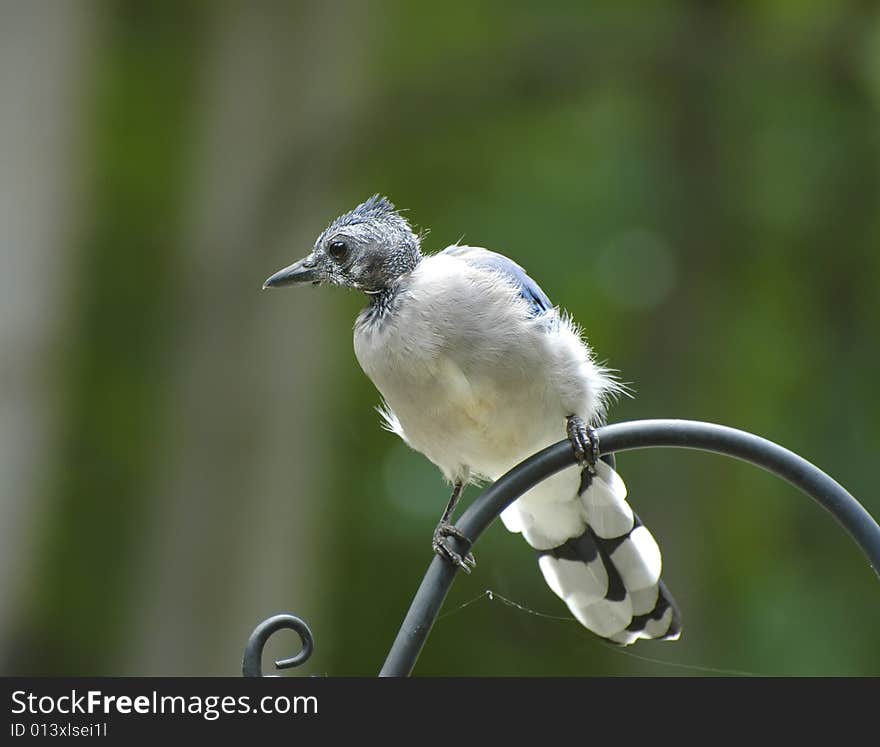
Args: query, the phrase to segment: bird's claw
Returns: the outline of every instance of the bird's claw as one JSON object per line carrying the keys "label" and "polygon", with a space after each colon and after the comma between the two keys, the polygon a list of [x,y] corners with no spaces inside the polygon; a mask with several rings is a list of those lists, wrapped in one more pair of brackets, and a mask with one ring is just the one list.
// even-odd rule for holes
{"label": "bird's claw", "polygon": [[453,548],[449,542],[450,537],[458,538],[470,546],[471,541],[463,532],[453,525],[447,522],[441,522],[434,531],[432,546],[433,551],[439,556],[448,560],[468,574],[476,565],[476,561],[472,552],[468,552],[463,556]]}
{"label": "bird's claw", "polygon": [[595,465],[600,455],[598,439],[593,429],[587,427],[582,418],[573,414],[567,418],[567,433],[577,460],[580,465],[595,473]]}

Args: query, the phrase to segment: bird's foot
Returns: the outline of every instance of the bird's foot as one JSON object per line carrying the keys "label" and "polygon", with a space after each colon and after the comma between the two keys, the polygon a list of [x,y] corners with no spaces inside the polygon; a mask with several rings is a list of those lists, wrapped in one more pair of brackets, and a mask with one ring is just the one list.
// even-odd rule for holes
{"label": "bird's foot", "polygon": [[468,552],[463,556],[452,547],[449,541],[450,536],[465,541],[469,547],[472,541],[459,529],[447,521],[441,521],[435,529],[432,542],[432,549],[437,555],[450,561],[468,574],[476,565],[476,561],[472,552]]}
{"label": "bird's foot", "polygon": [[587,468],[591,473],[595,474],[595,465],[600,455],[598,439],[594,430],[587,427],[583,419],[576,415],[567,417],[567,433],[577,460],[580,465]]}

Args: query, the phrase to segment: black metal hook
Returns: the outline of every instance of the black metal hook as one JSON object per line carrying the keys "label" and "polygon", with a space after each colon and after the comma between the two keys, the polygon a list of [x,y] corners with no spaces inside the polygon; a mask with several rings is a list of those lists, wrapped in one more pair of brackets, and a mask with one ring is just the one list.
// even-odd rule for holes
{"label": "black metal hook", "polygon": [[[784,479],[814,499],[831,513],[862,550],[876,573],[880,576],[880,526],[858,501],[839,484],[813,464],[779,445],[750,433],[711,423],[680,420],[644,420],[604,426],[596,430],[603,457],[612,461],[614,452],[651,447],[674,447],[702,450],[734,457],[762,468]],[[509,471],[477,497],[459,519],[456,526],[474,542],[505,507],[540,481],[575,463],[575,454],[567,439],[535,454]],[[430,564],[381,671],[379,676],[408,676],[411,672],[456,575],[457,567],[435,556]],[[312,634],[305,622],[293,615],[282,614],[271,617],[256,627],[247,644],[243,662],[243,675],[249,677],[262,677],[261,661],[264,644],[275,631],[285,628],[296,630],[304,646],[296,657],[275,662],[278,669],[299,666],[311,656],[313,649]]]}
{"label": "black metal hook", "polygon": [[[880,574],[880,526],[858,501],[839,484],[814,465],[783,447],[750,433],[711,423],[681,420],[642,420],[603,426],[596,431],[602,454],[649,447],[674,447],[704,450],[726,455],[751,463],[783,478],[813,498],[833,515],[866,555],[875,573]],[[490,486],[476,498],[455,524],[473,543],[506,506],[543,479],[575,463],[575,454],[568,439],[540,451],[515,467]],[[459,568],[435,555],[415,596],[379,676],[408,676],[412,670]],[[453,546],[461,541],[452,537]]]}
{"label": "black metal hook", "polygon": [[296,667],[306,662],[311,656],[314,650],[314,641],[312,633],[308,625],[300,618],[291,614],[277,614],[261,622],[253,631],[246,645],[243,658],[242,669],[243,677],[276,677],[281,675],[265,675],[262,670],[262,657],[265,645],[270,637],[276,632],[283,629],[293,630],[299,635],[302,647],[299,653],[293,657],[276,661],[274,666],[280,670]]}

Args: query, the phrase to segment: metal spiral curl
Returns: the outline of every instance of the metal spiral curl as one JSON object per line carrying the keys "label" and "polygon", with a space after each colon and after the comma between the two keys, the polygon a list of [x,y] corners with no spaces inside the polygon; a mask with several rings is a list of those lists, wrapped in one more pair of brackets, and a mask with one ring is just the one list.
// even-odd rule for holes
{"label": "metal spiral curl", "polygon": [[275,667],[279,670],[293,668],[305,663],[311,656],[314,650],[314,638],[308,625],[300,618],[291,614],[278,614],[266,619],[254,629],[245,647],[242,665],[242,672],[244,677],[277,677],[281,675],[269,674],[264,674],[262,668],[262,657],[265,646],[270,637],[279,630],[288,629],[295,631],[299,636],[302,647],[299,653],[292,657],[275,661]]}

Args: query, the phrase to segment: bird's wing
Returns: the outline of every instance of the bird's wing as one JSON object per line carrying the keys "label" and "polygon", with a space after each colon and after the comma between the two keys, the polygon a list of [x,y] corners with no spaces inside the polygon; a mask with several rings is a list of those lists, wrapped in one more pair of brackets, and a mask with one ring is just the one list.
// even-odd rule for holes
{"label": "bird's wing", "polygon": [[476,267],[495,272],[503,276],[518,289],[520,294],[529,304],[533,316],[538,317],[553,309],[553,305],[546,294],[521,266],[504,255],[482,248],[458,245],[454,245],[445,249],[441,253],[459,258]]}

